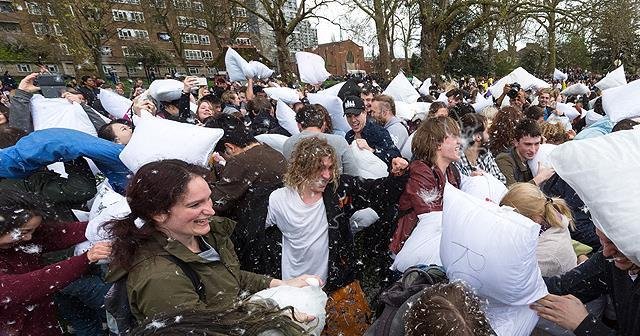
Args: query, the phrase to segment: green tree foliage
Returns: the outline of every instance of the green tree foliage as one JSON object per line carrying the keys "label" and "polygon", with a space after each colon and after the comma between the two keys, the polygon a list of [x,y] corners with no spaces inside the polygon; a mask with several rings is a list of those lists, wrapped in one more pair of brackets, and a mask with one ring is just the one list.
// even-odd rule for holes
{"label": "green tree foliage", "polygon": [[592,39],[593,47],[593,51],[592,60],[594,69],[598,71],[605,72],[612,69],[616,59],[620,59],[626,67],[627,72],[640,68],[640,62],[638,58],[640,55],[639,35],[640,25],[640,1],[634,0],[616,0],[618,1],[603,2],[598,12],[594,13],[595,24],[594,25],[594,34]]}

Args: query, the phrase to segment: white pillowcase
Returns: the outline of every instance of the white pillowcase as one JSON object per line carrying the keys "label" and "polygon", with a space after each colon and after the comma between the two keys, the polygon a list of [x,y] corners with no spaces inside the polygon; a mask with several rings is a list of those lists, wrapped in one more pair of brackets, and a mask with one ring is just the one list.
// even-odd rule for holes
{"label": "white pillowcase", "polygon": [[176,100],[180,98],[184,87],[184,83],[177,80],[171,79],[160,79],[152,82],[149,87],[147,91],[149,96],[160,102],[167,102]]}
{"label": "white pillowcase", "polygon": [[231,81],[244,81],[248,78],[252,77],[250,71],[249,67],[249,63],[232,48],[228,48],[228,49],[225,55],[225,66],[229,77]]}
{"label": "white pillowcase", "polygon": [[405,142],[401,150],[401,156],[407,160],[411,160],[413,155],[412,152],[412,142],[415,132],[410,135],[409,136]]}
{"label": "white pillowcase", "polygon": [[319,104],[326,108],[330,116],[332,121],[332,125],[334,130],[338,130],[346,133],[351,129],[344,115],[343,103],[341,99],[337,96],[329,95],[318,93],[310,93],[306,95],[310,104]]}
{"label": "white pillowcase", "polygon": [[152,117],[144,117],[139,120],[136,128],[129,142],[122,151],[119,156],[122,162],[134,173],[144,164],[164,159],[178,159],[206,167],[213,151],[217,143],[224,134],[223,130],[203,127]]}
{"label": "white pillowcase", "polygon": [[529,305],[548,294],[537,263],[536,250],[540,225],[514,211],[508,207],[500,207],[494,203],[481,200],[447,184],[443,196],[443,224],[440,255],[449,279],[466,281],[481,297],[508,305]]}
{"label": "white pillowcase", "polygon": [[440,254],[440,248],[442,229],[442,211],[435,211],[418,215],[418,223],[396,256],[390,269],[403,272],[409,267],[421,264],[426,265],[442,265]]}
{"label": "white pillowcase", "polygon": [[482,175],[472,176],[461,175],[461,184],[460,189],[466,193],[474,196],[481,200],[489,199],[498,205],[507,192],[507,187],[490,173],[485,173]]}
{"label": "white pillowcase", "polygon": [[264,79],[270,78],[274,71],[262,63],[257,61],[250,61],[248,64],[248,68],[251,78]]}
{"label": "white pillowcase", "polygon": [[472,104],[471,104],[475,111],[478,113],[482,111],[485,108],[493,105],[493,104],[492,100],[488,99],[485,98],[482,94],[478,93],[476,96],[476,102]]}
{"label": "white pillowcase", "polygon": [[534,177],[537,175],[538,163],[545,167],[552,167],[549,157],[550,153],[557,147],[557,145],[551,144],[541,144],[537,153],[532,159],[527,162],[530,169]]}
{"label": "white pillowcase", "polygon": [[113,117],[117,119],[121,119],[125,116],[132,105],[132,100],[126,98],[110,90],[101,89],[98,97],[102,105],[107,112]]}
{"label": "white pillowcase", "polygon": [[35,94],[31,99],[31,111],[34,129],[35,130],[54,128],[61,128],[72,129],[96,136],[97,132],[91,121],[80,104],[76,103],[72,103],[63,98],[46,98],[39,94]]}
{"label": "white pillowcase", "polygon": [[604,91],[602,95],[602,105],[605,112],[614,124],[624,119],[640,116],[640,106],[638,103],[638,97],[640,94],[640,80],[636,80],[629,83]]}
{"label": "white pillowcase", "polygon": [[296,121],[296,114],[290,106],[285,103],[281,100],[278,100],[278,104],[276,106],[276,118],[278,119],[278,123],[283,128],[293,135],[300,133],[300,131],[298,128],[298,124]]}
{"label": "white pillowcase", "polygon": [[335,96],[338,96],[339,93],[343,86],[344,86],[346,82],[341,82],[339,83],[334,85],[330,87],[323,90],[318,91],[317,93],[319,94]]}
{"label": "white pillowcase", "polygon": [[594,85],[603,91],[606,90],[627,84],[626,78],[625,76],[624,65],[621,66],[609,73],[603,78],[598,82]]}
{"label": "white pillowcase", "polygon": [[300,80],[305,83],[311,84],[313,85],[320,84],[326,80],[331,74],[325,70],[325,62],[323,58],[317,54],[306,52],[296,52],[295,56],[300,76]]}
{"label": "white pillowcase", "polygon": [[272,99],[276,100],[280,100],[288,104],[293,104],[300,101],[299,98],[299,92],[295,89],[284,87],[268,87],[263,89],[267,96]]}
{"label": "white pillowcase", "polygon": [[281,153],[283,153],[283,149],[285,141],[290,137],[285,136],[281,134],[260,134],[255,136],[255,138],[259,141],[280,152]]}
{"label": "white pillowcase", "polygon": [[383,161],[370,151],[357,148],[357,142],[354,140],[350,146],[353,153],[355,163],[358,169],[358,176],[367,179],[374,179],[381,178],[389,176],[388,175],[387,165]]}
{"label": "white pillowcase", "polygon": [[560,93],[566,96],[577,95],[582,95],[591,93],[589,87],[582,83],[577,83],[568,87]]}
{"label": "white pillowcase", "polygon": [[566,81],[568,79],[568,75],[564,73],[557,69],[554,69],[554,73],[553,76],[554,80],[562,81]]}
{"label": "white pillowcase", "polygon": [[387,87],[383,92],[383,94],[391,96],[394,100],[394,102],[404,102],[409,104],[417,101],[420,96],[411,83],[402,72],[399,72],[397,76],[389,83]]}
{"label": "white pillowcase", "polygon": [[640,228],[637,223],[640,206],[640,129],[616,132],[598,137],[567,142],[557,147],[549,156],[556,173],[572,187],[588,208],[594,223],[608,238],[612,240],[621,252],[636,264],[640,265]]}
{"label": "white pillowcase", "polygon": [[552,86],[542,80],[537,78],[529,73],[521,67],[519,67],[511,72],[510,74],[502,78],[496,82],[490,87],[488,89],[492,94],[496,98],[502,95],[505,84],[512,84],[516,82],[519,83],[523,90],[548,88]]}
{"label": "white pillowcase", "polygon": [[431,95],[430,94],[429,89],[431,86],[431,78],[427,78],[426,80],[422,82],[422,84],[418,90],[419,93],[425,96]]}

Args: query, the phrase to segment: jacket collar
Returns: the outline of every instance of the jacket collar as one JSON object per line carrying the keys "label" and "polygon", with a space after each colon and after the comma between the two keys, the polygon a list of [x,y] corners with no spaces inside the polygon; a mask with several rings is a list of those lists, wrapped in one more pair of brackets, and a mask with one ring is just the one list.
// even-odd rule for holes
{"label": "jacket collar", "polygon": [[527,172],[529,169],[528,165],[525,161],[524,163],[521,157],[520,157],[515,148],[516,147],[512,147],[510,151],[513,158],[518,168],[521,172]]}

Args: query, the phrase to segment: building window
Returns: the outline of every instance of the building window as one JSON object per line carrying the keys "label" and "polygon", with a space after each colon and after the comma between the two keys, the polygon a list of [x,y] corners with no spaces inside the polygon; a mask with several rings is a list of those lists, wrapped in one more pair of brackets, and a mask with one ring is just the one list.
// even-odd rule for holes
{"label": "building window", "polygon": [[190,26],[193,20],[192,18],[184,16],[177,16],[177,25],[180,27],[186,27]]}
{"label": "building window", "polygon": [[61,44],[59,45],[62,55],[70,55],[70,53],[67,45],[65,44]]}
{"label": "building window", "polygon": [[190,0],[173,0],[173,6],[177,9],[191,9],[192,5],[192,4]]}
{"label": "building window", "polygon": [[54,64],[47,64],[46,66],[49,71],[50,72],[54,73],[58,73],[59,72],[59,68],[58,65]]}
{"label": "building window", "polygon": [[0,13],[10,13],[15,12],[15,8],[13,6],[11,2],[7,2],[3,1],[1,2],[0,3]]}
{"label": "building window", "polygon": [[201,12],[204,11],[204,7],[202,2],[196,1],[195,0],[192,4],[194,10],[197,11]]}
{"label": "building window", "polygon": [[251,45],[251,42],[249,38],[236,38],[236,44],[241,45]]}
{"label": "building window", "polygon": [[200,50],[195,50],[185,49],[184,52],[185,59],[190,60],[202,60],[202,54]]}
{"label": "building window", "polygon": [[209,75],[213,75],[216,74],[217,70],[216,68],[208,68],[207,70]]}
{"label": "building window", "polygon": [[112,48],[108,46],[102,46],[101,48],[101,52],[102,56],[112,56]]}
{"label": "building window", "polygon": [[199,35],[200,44],[205,45],[210,45],[210,37],[207,35]]}
{"label": "building window", "polygon": [[203,60],[213,60],[213,52],[211,51],[203,50],[202,52],[202,56]]}
{"label": "building window", "polygon": [[0,32],[7,32],[16,33],[23,32],[19,23],[9,22],[0,22]]}
{"label": "building window", "polygon": [[238,17],[247,17],[247,10],[245,8],[241,7],[236,7],[235,10],[235,16]]}
{"label": "building window", "polygon": [[48,34],[48,29],[46,24],[34,22],[33,25],[35,35],[44,35]]}
{"label": "building window", "polygon": [[54,33],[59,36],[63,35],[63,32],[61,28],[59,23],[55,23],[52,25]]}
{"label": "building window", "polygon": [[171,40],[171,35],[168,33],[164,32],[160,32],[158,33],[157,34],[158,40],[164,42],[170,42]]}
{"label": "building window", "polygon": [[29,64],[18,64],[17,67],[19,72],[31,72],[31,68]]}
{"label": "building window", "polygon": [[207,28],[207,23],[205,19],[195,19],[194,22],[195,26],[202,29]]}
{"label": "building window", "polygon": [[182,41],[183,43],[192,44],[199,44],[199,38],[197,34],[187,33],[183,33],[182,35],[181,33]]}
{"label": "building window", "polygon": [[198,75],[199,73],[199,68],[195,67],[188,67],[188,73],[191,75]]}
{"label": "building window", "polygon": [[[36,15],[42,15],[44,11],[41,5],[37,3],[34,3],[26,2],[27,10],[29,14]],[[47,6],[46,11],[47,11],[49,15],[53,15],[51,10],[49,6]]]}
{"label": "building window", "polygon": [[121,39],[147,39],[148,41],[149,37],[148,32],[145,30],[123,28],[118,29],[118,37]]}
{"label": "building window", "polygon": [[165,8],[166,6],[165,1],[163,0],[149,0],[151,7],[160,8]]}
{"label": "building window", "polygon": [[177,73],[177,68],[173,67],[168,67],[167,69],[168,73],[172,75],[176,73]]}
{"label": "building window", "polygon": [[138,5],[140,4],[140,0],[111,0],[112,3],[132,4]]}
{"label": "building window", "polygon": [[112,10],[113,19],[114,21],[133,22],[144,22],[144,14],[141,12],[135,11],[117,10],[113,9],[115,10]]}
{"label": "building window", "polygon": [[248,26],[246,22],[234,22],[233,25],[235,31],[238,32],[242,32],[246,33],[250,30],[248,30]]}

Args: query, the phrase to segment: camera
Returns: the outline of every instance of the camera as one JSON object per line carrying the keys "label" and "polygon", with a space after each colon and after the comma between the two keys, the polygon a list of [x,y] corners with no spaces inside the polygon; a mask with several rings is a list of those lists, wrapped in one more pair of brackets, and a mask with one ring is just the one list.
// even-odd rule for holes
{"label": "camera", "polygon": [[63,75],[59,74],[51,73],[39,74],[34,81],[34,85],[39,86],[42,94],[46,98],[57,98],[61,97],[62,93],[66,91],[66,86]]}
{"label": "camera", "polygon": [[509,85],[510,86],[510,90],[507,92],[507,96],[511,99],[515,99],[518,95],[519,92],[521,88],[521,86],[520,84],[516,82]]}

